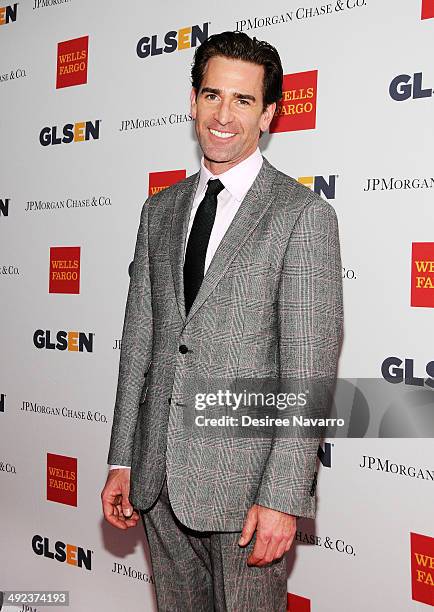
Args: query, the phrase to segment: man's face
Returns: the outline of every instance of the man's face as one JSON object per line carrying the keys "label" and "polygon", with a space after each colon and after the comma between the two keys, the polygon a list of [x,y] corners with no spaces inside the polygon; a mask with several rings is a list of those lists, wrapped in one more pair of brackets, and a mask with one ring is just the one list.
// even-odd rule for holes
{"label": "man's face", "polygon": [[260,132],[267,130],[275,112],[276,104],[270,104],[263,112],[263,83],[264,67],[240,60],[217,56],[208,61],[199,92],[191,91],[191,113],[194,120],[197,137],[205,158],[205,166],[214,174],[220,174],[245,159],[257,148]]}

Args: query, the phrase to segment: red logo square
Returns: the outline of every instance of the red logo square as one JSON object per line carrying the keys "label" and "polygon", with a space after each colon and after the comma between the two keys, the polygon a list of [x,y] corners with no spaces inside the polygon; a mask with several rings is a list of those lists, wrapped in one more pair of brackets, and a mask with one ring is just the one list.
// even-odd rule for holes
{"label": "red logo square", "polygon": [[412,243],[412,257],[411,280],[411,306],[416,307],[434,307],[434,243],[424,242],[419,243]]}
{"label": "red logo square", "polygon": [[186,170],[172,170],[168,171],[154,172],[149,173],[149,190],[148,195],[154,195],[159,192],[176,183],[186,178]]}
{"label": "red logo square", "polygon": [[419,602],[434,606],[434,538],[416,533],[410,533],[411,551],[411,568],[412,590],[412,599]]}
{"label": "red logo square", "polygon": [[318,70],[313,70],[304,72],[286,75],[283,78],[283,96],[278,106],[274,117],[270,125],[269,133],[314,129],[316,125],[317,87],[317,80]]}
{"label": "red logo square", "polygon": [[77,458],[69,457],[55,454],[47,453],[47,500],[65,504],[72,506],[77,507]]}
{"label": "red logo square", "polygon": [[50,247],[50,254],[49,287],[49,293],[80,294],[80,247]]}
{"label": "red logo square", "polygon": [[311,612],[311,606],[310,599],[305,598],[301,596],[291,593],[287,593],[287,612]]}
{"label": "red logo square", "polygon": [[87,84],[88,52],[88,36],[84,36],[79,38],[58,43],[57,58],[57,70],[56,89],[83,84]]}
{"label": "red logo square", "polygon": [[421,19],[425,19],[434,18],[434,0],[422,0]]}

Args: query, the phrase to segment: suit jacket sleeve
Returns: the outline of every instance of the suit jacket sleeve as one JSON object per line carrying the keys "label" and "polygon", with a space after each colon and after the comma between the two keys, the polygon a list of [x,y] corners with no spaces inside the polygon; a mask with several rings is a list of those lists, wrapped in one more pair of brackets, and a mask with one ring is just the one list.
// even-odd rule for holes
{"label": "suit jacket sleeve", "polygon": [[149,265],[148,242],[148,229],[149,197],[143,206],[137,237],[124,318],[121,347],[118,382],[108,458],[108,464],[131,466],[134,434],[138,414],[140,398],[151,359],[153,327]]}
{"label": "suit jacket sleeve", "polygon": [[[310,381],[323,380],[335,380],[339,350],[343,329],[342,273],[337,218],[332,205],[314,195],[312,200],[304,207],[298,218],[288,243],[279,285],[278,306],[278,333],[281,379],[294,379]],[[315,514],[316,460],[320,437],[307,438],[302,436],[283,434],[274,439],[256,499],[258,504],[294,515],[313,518]],[[298,414],[303,416],[302,408],[298,408]],[[313,413],[308,408],[305,416]]]}

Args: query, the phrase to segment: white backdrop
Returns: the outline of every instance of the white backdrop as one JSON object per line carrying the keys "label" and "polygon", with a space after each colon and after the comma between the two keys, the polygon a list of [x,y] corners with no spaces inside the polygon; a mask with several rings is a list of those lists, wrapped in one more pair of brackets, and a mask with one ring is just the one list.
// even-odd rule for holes
{"label": "white backdrop", "polygon": [[[120,534],[102,521],[99,495],[106,478],[106,463],[117,377],[119,346],[128,280],[141,207],[150,187],[150,173],[184,170],[188,176],[198,170],[200,155],[188,114],[189,74],[194,48],[189,48],[190,30],[176,34],[187,48],[142,58],[135,51],[140,38],[156,36],[156,46],[162,47],[165,33],[197,26],[211,33],[240,28],[275,45],[280,53],[291,97],[301,96],[298,73],[317,70],[316,117],[293,118],[286,128],[261,139],[262,153],[279,169],[312,185],[335,181],[335,191],[328,197],[338,213],[341,237],[345,299],[345,339],[340,362],[340,376],[381,378],[381,366],[386,357],[413,360],[414,374],[432,381],[434,282],[434,265],[427,264],[411,305],[412,243],[428,243],[417,247],[417,261],[434,262],[433,200],[434,74],[433,63],[434,5],[432,1],[355,0],[307,5],[294,0],[264,2],[241,0],[235,4],[167,1],[152,5],[134,0],[127,3],[77,0],[25,0],[0,10],[0,89],[1,111],[0,215],[1,359],[0,379],[1,589],[69,589],[72,612],[154,609],[153,580],[142,527]],[[301,522],[289,565],[288,591],[290,612],[413,611],[434,607],[434,469],[431,439],[326,440],[326,456],[320,469],[317,520]],[[58,285],[55,293],[49,293],[51,247],[79,247],[80,281]],[[58,331],[79,331],[93,340],[92,352],[35,347],[35,330],[49,330],[52,342]],[[79,141],[84,128],[77,127],[78,141],[44,146],[39,142],[42,129],[99,120],[99,138]],[[83,548],[90,569],[73,563],[81,553],[70,547],[70,564],[49,557],[57,541]],[[64,486],[73,489],[66,501],[47,489],[47,453],[67,457],[50,464],[54,489]],[[34,535],[47,538],[44,556],[31,549]],[[60,64],[73,67],[57,88],[58,43]],[[63,252],[52,261],[77,262],[77,249]],[[65,263],[61,270],[73,275],[78,264]],[[155,182],[151,185],[169,185],[170,174]],[[311,120],[310,129],[299,129],[304,119]],[[409,534],[417,535],[412,552]],[[362,467],[369,456],[371,469]]]}

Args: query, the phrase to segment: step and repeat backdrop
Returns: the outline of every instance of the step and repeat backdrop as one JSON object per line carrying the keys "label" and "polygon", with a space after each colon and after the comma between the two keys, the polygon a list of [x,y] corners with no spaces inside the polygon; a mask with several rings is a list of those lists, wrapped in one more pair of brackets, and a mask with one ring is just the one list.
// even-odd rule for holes
{"label": "step and repeat backdrop", "polygon": [[[69,0],[25,0],[0,6],[0,289],[1,293],[0,442],[0,590],[68,590],[71,612],[156,610],[153,573],[141,525],[125,534],[107,525],[102,519],[100,493],[108,473],[106,464],[117,378],[124,309],[140,212],[145,198],[199,170],[200,156],[189,111],[190,69],[195,48],[214,32],[237,29],[272,43],[280,52],[284,69],[284,94],[269,133],[261,139],[262,153],[270,162],[327,199],[337,210],[341,236],[345,309],[345,337],[339,368],[340,378],[376,380],[387,388],[421,391],[426,413],[433,413],[434,361],[434,93],[434,0],[336,0],[325,2],[239,0],[236,4],[167,1],[158,3]],[[383,436],[379,427],[365,437],[325,439],[319,450],[318,514],[315,521],[300,520],[288,564],[288,611],[297,612],[422,611],[434,606],[434,469],[432,429],[414,431],[412,402],[401,401],[398,409],[408,427],[399,429],[399,437]],[[2,609],[41,610],[45,602],[28,602],[12,609],[5,600]],[[374,401],[365,417],[372,425],[379,415]]]}

